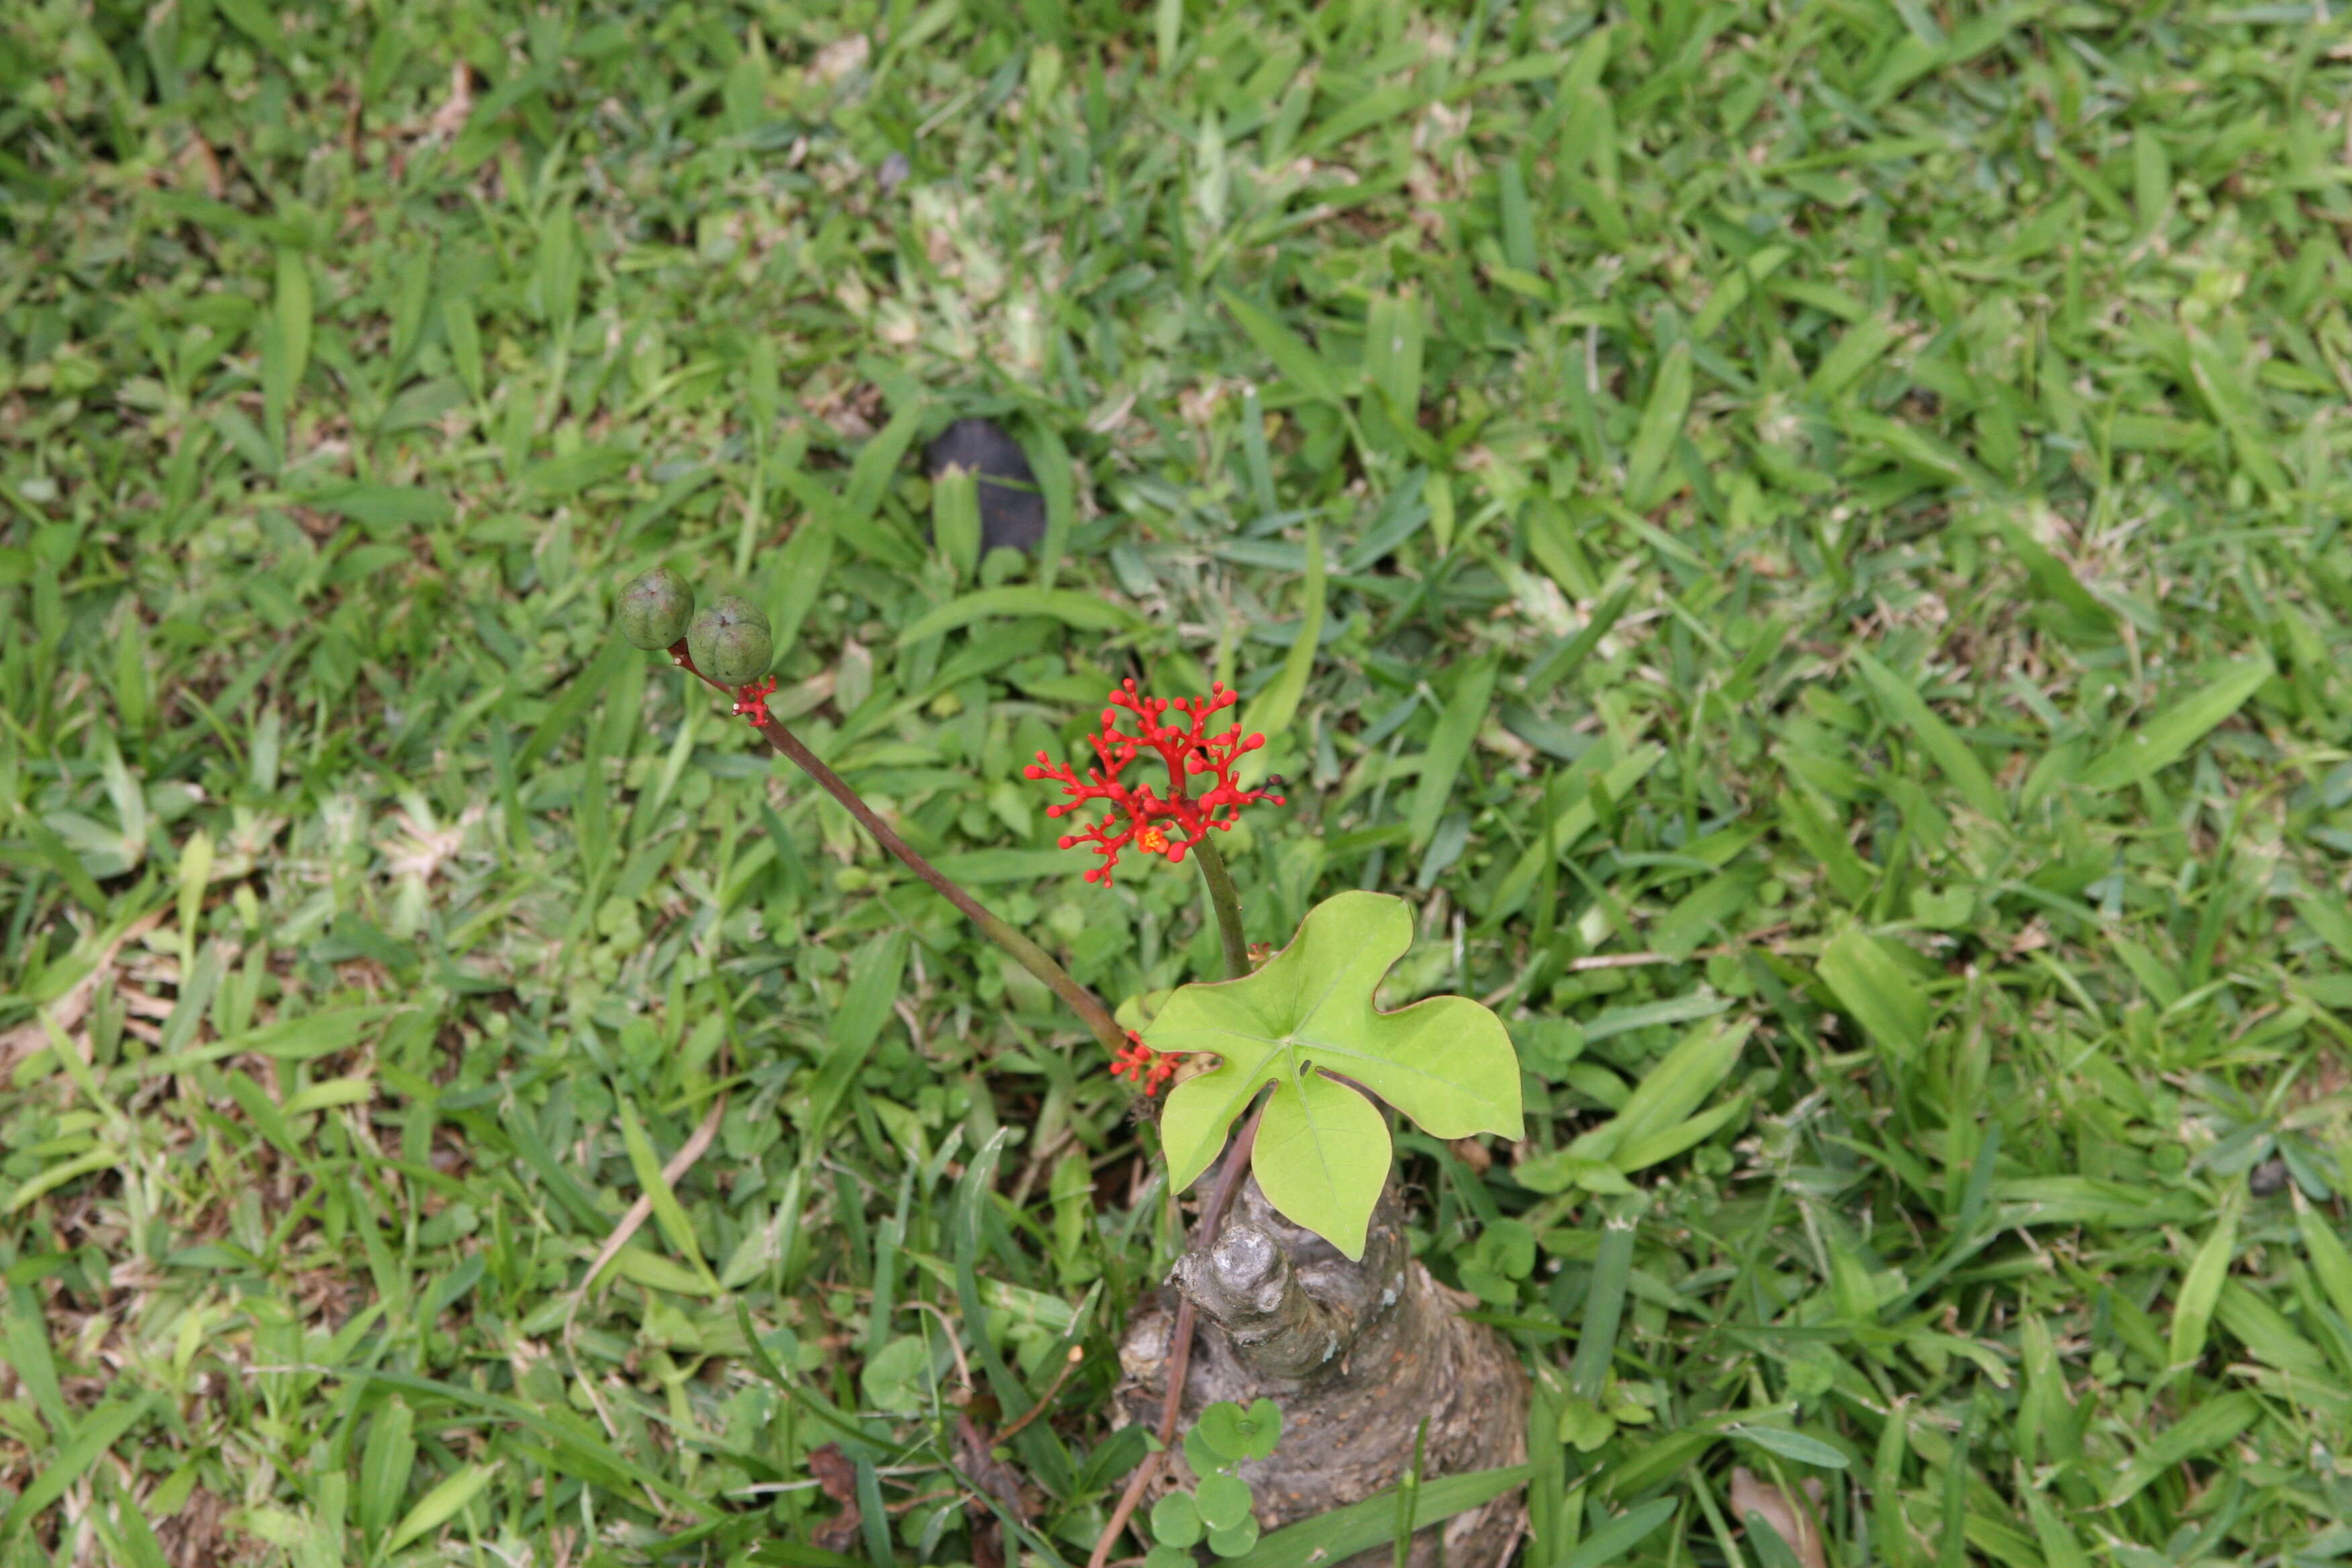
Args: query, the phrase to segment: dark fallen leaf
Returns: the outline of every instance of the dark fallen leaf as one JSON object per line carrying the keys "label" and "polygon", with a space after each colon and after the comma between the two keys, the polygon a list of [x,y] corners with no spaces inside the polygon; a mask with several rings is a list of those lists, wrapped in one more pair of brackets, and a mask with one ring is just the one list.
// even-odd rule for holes
{"label": "dark fallen leaf", "polygon": [[982,552],[1003,546],[1034,553],[1045,534],[1046,516],[1044,499],[1022,447],[1002,428],[985,418],[967,418],[954,422],[925,448],[925,475],[935,479],[951,466],[971,472],[981,480],[976,488],[981,516]]}
{"label": "dark fallen leaf", "polygon": [[828,1443],[812,1451],[808,1457],[809,1468],[826,1496],[837,1503],[852,1505],[856,1499],[856,1468],[835,1444]]}
{"label": "dark fallen leaf", "polygon": [[1033,1520],[1035,1510],[1019,1470],[994,1457],[995,1441],[990,1429],[974,1422],[968,1414],[959,1416],[956,1434],[957,1465],[964,1475],[1026,1524]]}
{"label": "dark fallen leaf", "polygon": [[856,1467],[835,1444],[826,1444],[808,1454],[809,1471],[825,1495],[842,1507],[839,1515],[814,1527],[810,1542],[824,1551],[848,1553],[859,1545],[863,1530],[862,1513],[856,1500]]}
{"label": "dark fallen leaf", "polygon": [[[957,1468],[962,1475],[1024,1523],[1034,1521],[1037,1511],[1035,1500],[1017,1469],[995,1457],[995,1440],[991,1426],[974,1420],[969,1410],[959,1415],[955,1437]],[[995,1512],[976,1498],[966,1504],[972,1568],[1005,1568],[1002,1522]]]}

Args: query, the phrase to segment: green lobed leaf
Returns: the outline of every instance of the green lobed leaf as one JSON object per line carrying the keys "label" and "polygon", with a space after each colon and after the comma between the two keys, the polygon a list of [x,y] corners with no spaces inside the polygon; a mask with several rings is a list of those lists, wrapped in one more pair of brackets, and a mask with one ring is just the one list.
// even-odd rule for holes
{"label": "green lobed leaf", "polygon": [[1332,1242],[1352,1259],[1363,1255],[1370,1215],[1388,1174],[1391,1153],[1384,1118],[1365,1094],[1303,1067],[1289,1083],[1278,1085],[1263,1115],[1251,1167],[1269,1203],[1286,1216]]}
{"label": "green lobed leaf", "polygon": [[1276,1209],[1357,1258],[1389,1163],[1389,1146],[1378,1110],[1325,1072],[1341,1074],[1389,1102],[1433,1136],[1522,1135],[1518,1065],[1507,1031],[1493,1012],[1467,997],[1436,996],[1389,1014],[1374,1010],[1374,989],[1412,942],[1413,921],[1402,899],[1355,890],[1338,895],[1309,912],[1291,943],[1255,973],[1237,980],[1179,988],[1142,1036],[1154,1050],[1216,1055],[1220,1065],[1177,1086],[1162,1118],[1162,1138],[1177,1188],[1191,1185],[1214,1161],[1229,1127],[1264,1087],[1274,1085],[1253,1158],[1253,1170]]}
{"label": "green lobed leaf", "polygon": [[1235,1424],[1238,1451],[1243,1458],[1265,1459],[1276,1450],[1283,1429],[1283,1418],[1280,1409],[1273,1400],[1260,1396],[1241,1413]]}
{"label": "green lobed leaf", "polygon": [[919,1335],[903,1335],[891,1339],[869,1358],[862,1372],[859,1384],[868,1405],[886,1413],[902,1415],[917,1415],[927,1406],[929,1395],[930,1351]]}

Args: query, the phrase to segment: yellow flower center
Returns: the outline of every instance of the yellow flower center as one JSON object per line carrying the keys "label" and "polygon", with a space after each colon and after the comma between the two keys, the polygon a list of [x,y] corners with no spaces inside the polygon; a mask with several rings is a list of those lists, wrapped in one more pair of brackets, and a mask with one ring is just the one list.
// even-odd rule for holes
{"label": "yellow flower center", "polygon": [[1135,840],[1137,847],[1144,851],[1153,853],[1164,853],[1168,847],[1167,835],[1155,826],[1147,826],[1139,832]]}

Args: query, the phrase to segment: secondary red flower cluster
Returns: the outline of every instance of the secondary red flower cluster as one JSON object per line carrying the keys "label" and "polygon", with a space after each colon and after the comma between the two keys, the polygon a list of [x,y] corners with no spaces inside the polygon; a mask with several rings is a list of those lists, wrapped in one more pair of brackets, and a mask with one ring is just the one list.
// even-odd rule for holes
{"label": "secondary red flower cluster", "polygon": [[[1234,776],[1238,757],[1265,744],[1263,734],[1243,735],[1238,724],[1215,736],[1205,730],[1210,717],[1239,701],[1237,694],[1216,682],[1205,700],[1143,698],[1131,679],[1108,694],[1099,733],[1090,736],[1098,762],[1082,779],[1068,766],[1053,763],[1043,751],[1024,772],[1028,779],[1058,781],[1068,801],[1047,808],[1049,818],[1076,812],[1087,801],[1102,800],[1111,807],[1101,822],[1058,840],[1063,849],[1087,843],[1102,858],[1101,865],[1084,873],[1085,879],[1110,885],[1119,853],[1129,847],[1178,862],[1213,829],[1230,830],[1243,805],[1263,800],[1286,804],[1279,795],[1240,789]],[[1150,784],[1129,785],[1119,779],[1122,770],[1146,752],[1156,752],[1169,772],[1166,794],[1155,794]],[[1118,728],[1122,712],[1134,720],[1137,733]],[[1181,724],[1165,721],[1171,709],[1189,721]],[[1194,780],[1208,780],[1211,787],[1192,795]]]}
{"label": "secondary red flower cluster", "polygon": [[733,707],[733,712],[745,717],[753,729],[763,729],[770,721],[765,700],[778,689],[774,676],[769,676],[761,681],[745,685],[739,689],[738,699]]}
{"label": "secondary red flower cluster", "polygon": [[1114,1078],[1126,1077],[1148,1097],[1176,1071],[1177,1058],[1174,1054],[1156,1052],[1143,1044],[1136,1032],[1129,1031],[1127,1047],[1114,1057],[1111,1073]]}

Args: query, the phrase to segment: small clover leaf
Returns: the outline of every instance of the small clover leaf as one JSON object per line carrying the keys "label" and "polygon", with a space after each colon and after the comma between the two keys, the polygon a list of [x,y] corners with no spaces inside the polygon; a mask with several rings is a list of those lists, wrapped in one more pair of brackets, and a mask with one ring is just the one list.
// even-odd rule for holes
{"label": "small clover leaf", "polygon": [[1232,1558],[1245,1555],[1257,1542],[1261,1530],[1255,1518],[1245,1514],[1237,1525],[1210,1532],[1207,1539],[1211,1551],[1220,1557]]}
{"label": "small clover leaf", "polygon": [[1572,1397],[1561,1406],[1559,1420],[1559,1436],[1561,1442],[1572,1445],[1580,1453],[1590,1453],[1602,1445],[1614,1434],[1615,1422],[1592,1401],[1582,1397]]}
{"label": "small clover leaf", "polygon": [[877,1410],[901,1415],[917,1414],[927,1406],[930,1395],[931,1357],[922,1337],[909,1335],[890,1340],[866,1362],[861,1380],[866,1403]]}
{"label": "small clover leaf", "polygon": [[1279,1438],[1283,1422],[1278,1406],[1270,1399],[1259,1398],[1245,1408],[1234,1402],[1217,1402],[1203,1410],[1193,1431],[1228,1463],[1240,1459],[1264,1459],[1272,1454]]}
{"label": "small clover leaf", "polygon": [[1194,1546],[1203,1537],[1203,1522],[1192,1495],[1179,1491],[1163,1496],[1154,1506],[1150,1517],[1153,1538],[1161,1545],[1181,1549]]}
{"label": "small clover leaf", "polygon": [[1233,1529],[1250,1515],[1253,1500],[1251,1489],[1245,1482],[1232,1475],[1219,1474],[1200,1480],[1194,1500],[1201,1521],[1213,1531]]}
{"label": "small clover leaf", "polygon": [[1152,1548],[1142,1561],[1142,1568],[1196,1568],[1196,1561],[1191,1550],[1181,1550],[1167,1545],[1159,1545]]}
{"label": "small clover leaf", "polygon": [[1362,1256],[1370,1216],[1388,1172],[1390,1147],[1383,1119],[1370,1100],[1326,1074],[1340,1074],[1392,1105],[1433,1136],[1453,1139],[1486,1131],[1516,1140],[1523,1134],[1519,1068],[1507,1032],[1495,1014],[1469,997],[1434,996],[1389,1014],[1374,1010],[1374,991],[1412,942],[1413,922],[1404,900],[1352,890],[1328,900],[1308,913],[1291,943],[1251,976],[1178,989],[1143,1033],[1154,1051],[1214,1054],[1221,1065],[1176,1087],[1162,1117],[1162,1137],[1177,1187],[1190,1186],[1213,1162],[1231,1125],[1264,1085],[1276,1086],[1261,1124],[1251,1167],[1270,1203],[1288,1218],[1323,1237],[1353,1259]]}
{"label": "small clover leaf", "polygon": [[1186,1462],[1197,1476],[1204,1476],[1229,1468],[1240,1457],[1222,1450],[1202,1426],[1197,1425],[1184,1436],[1183,1445]]}
{"label": "small clover leaf", "polygon": [[1537,1249],[1537,1238],[1533,1228],[1518,1219],[1501,1218],[1487,1225],[1474,1246],[1471,1256],[1478,1267],[1513,1280],[1526,1280],[1533,1271]]}

